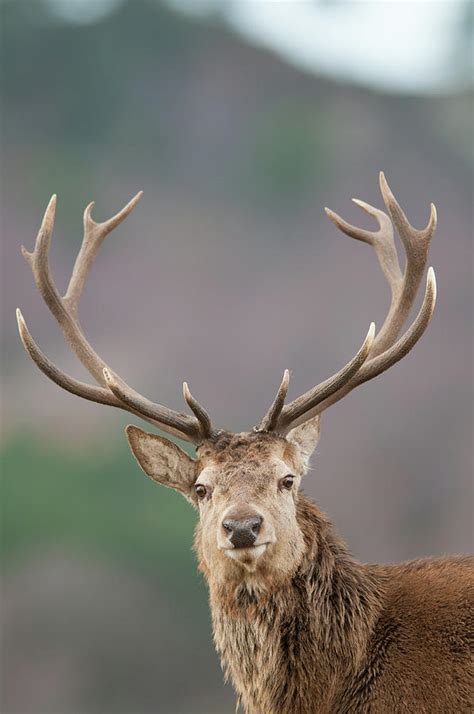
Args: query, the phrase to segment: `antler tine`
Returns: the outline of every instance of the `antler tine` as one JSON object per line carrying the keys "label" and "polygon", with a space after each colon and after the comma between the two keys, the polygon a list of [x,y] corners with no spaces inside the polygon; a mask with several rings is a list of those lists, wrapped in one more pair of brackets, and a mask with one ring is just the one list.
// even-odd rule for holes
{"label": "antler tine", "polygon": [[30,265],[39,291],[59,325],[67,341],[81,362],[101,386],[88,385],[67,375],[59,369],[41,352],[29,333],[20,312],[18,318],[20,334],[24,345],[31,358],[43,372],[60,386],[71,392],[89,400],[127,410],[143,418],[163,430],[190,441],[200,441],[202,437],[201,422],[194,417],[173,411],[161,405],[151,402],[130,387],[117,375],[112,376],[111,370],[94,350],[82,332],[77,316],[77,306],[93,261],[104,238],[129,215],[143,193],[139,192],[119,213],[103,223],[96,223],[91,217],[92,202],[84,211],[84,238],[74,266],[68,289],[64,297],[60,295],[51,276],[49,264],[49,250],[54,223],[56,203],[56,196],[52,197],[46,210],[32,254],[22,247],[22,253]]}
{"label": "antler tine", "polygon": [[99,383],[105,386],[102,371],[106,365],[95,352],[83,334],[76,315],[71,312],[67,303],[60,295],[55,285],[51,275],[49,263],[49,251],[54,224],[56,204],[56,196],[53,195],[46,210],[36,241],[34,250],[30,254],[22,245],[22,253],[29,263],[31,267],[37,287],[45,302],[60,326],[67,341],[85,367]]}
{"label": "antler tine", "polygon": [[34,252],[42,253],[43,257],[47,255],[54,225],[57,200],[57,195],[53,194],[51,197],[44,214],[41,225],[36,238],[34,251],[30,253],[22,244],[21,251],[25,259],[31,264],[34,258]]}
{"label": "antler tine", "polygon": [[[412,252],[420,252],[426,247],[425,243],[429,244],[434,234],[437,224],[437,214],[435,205],[431,202],[430,207],[430,217],[427,226],[423,229],[419,230],[414,228],[409,222],[389,186],[383,171],[379,173],[379,180],[380,188],[386,207],[406,249]],[[421,247],[419,244],[421,240]]]}
{"label": "antler tine", "polygon": [[395,304],[388,314],[380,334],[372,356],[379,354],[391,346],[398,336],[403,325],[409,314],[417,293],[427,262],[429,246],[437,225],[437,214],[435,205],[431,202],[429,222],[423,230],[416,230],[409,222],[387,183],[384,173],[380,172],[380,188],[385,205],[401,239],[406,253],[406,262],[405,271],[399,288],[399,297]]}
{"label": "antler tine", "polygon": [[125,207],[114,216],[104,222],[98,223],[93,220],[91,214],[95,202],[89,203],[84,212],[83,220],[84,226],[84,236],[80,251],[77,256],[64,300],[68,305],[73,313],[76,314],[79,301],[89,272],[98,250],[106,236],[115,228],[123,222],[133,210],[143,195],[142,190],[133,197]]}
{"label": "antler tine", "polygon": [[256,431],[271,431],[275,429],[278,423],[279,418],[283,409],[289,385],[290,373],[288,369],[285,369],[281,383],[276,396],[272,404],[266,414],[260,422],[254,429]]}
{"label": "antler tine", "polygon": [[[43,353],[34,340],[29,331],[21,311],[17,308],[16,312],[19,331],[21,339],[25,348],[32,360],[45,375],[60,387],[72,394],[93,402],[117,408],[133,413],[156,427],[163,429],[163,424],[158,421],[130,408],[116,397],[109,389],[85,383],[72,377],[59,368]],[[179,429],[169,426],[166,430],[173,435],[186,440],[192,440]]]}
{"label": "antler tine", "polygon": [[431,319],[435,307],[437,290],[434,270],[431,266],[428,271],[426,288],[422,305],[413,323],[400,339],[383,353],[367,361],[353,379],[347,383],[344,387],[322,402],[299,418],[294,420],[284,431],[285,434],[292,428],[320,414],[333,404],[337,402],[358,386],[380,375],[399,361],[409,353],[424,333]]}
{"label": "antler tine", "polygon": [[112,406],[125,406],[117,401],[108,389],[94,385],[90,385],[82,382],[71,377],[54,365],[44,353],[40,349],[32,337],[29,331],[20,309],[17,307],[16,314],[19,332],[23,344],[27,352],[38,367],[45,375],[59,386],[71,393],[92,401]]}
{"label": "antler tine", "polygon": [[[433,313],[436,297],[436,283],[433,268],[428,271],[426,291],[421,309],[412,325],[401,338],[397,339],[413,305],[426,265],[429,245],[436,228],[436,208],[432,203],[430,217],[426,227],[419,231],[410,224],[388,185],[383,172],[380,172],[380,188],[388,214],[358,199],[353,199],[356,204],[377,220],[379,227],[377,231],[361,229],[348,223],[331,210],[326,209],[327,215],[342,232],[373,247],[391,290],[391,304],[382,327],[369,351],[368,357],[359,370],[341,386],[309,409],[303,410],[284,421],[285,407],[278,424],[278,430],[285,433],[291,428],[322,412],[329,406],[337,402],[357,386],[377,376],[404,357],[413,347],[426,329]],[[403,274],[400,268],[393,232],[393,224],[397,229],[406,252],[406,265]]]}
{"label": "antler tine", "polygon": [[375,249],[378,258],[382,269],[393,291],[396,287],[398,282],[402,277],[395,245],[393,233],[393,227],[389,218],[384,212],[359,199],[352,199],[354,203],[371,216],[378,222],[379,227],[378,231],[371,231],[357,227],[348,223],[337,214],[329,208],[325,208],[325,212],[332,222],[343,232],[348,236],[367,243]]}
{"label": "antler tine", "polygon": [[190,391],[187,382],[183,382],[183,395],[186,402],[196,417],[200,425],[202,438],[212,438],[216,433],[212,426],[210,418],[206,411],[193,396]]}
{"label": "antler tine", "polygon": [[279,418],[275,430],[281,433],[286,433],[289,429],[290,425],[294,423],[299,417],[308,413],[320,403],[342,388],[350,379],[356,375],[366,360],[374,343],[375,329],[375,324],[371,323],[366,337],[361,347],[352,360],[334,375],[283,407]]}
{"label": "antler tine", "polygon": [[325,212],[333,223],[346,235],[365,242],[374,248],[382,270],[391,289],[391,303],[387,317],[375,341],[372,353],[376,353],[384,342],[388,322],[391,322],[391,318],[395,311],[401,295],[403,278],[394,241],[393,227],[389,217],[382,211],[358,199],[352,199],[359,207],[378,221],[379,231],[371,231],[359,228],[348,223],[334,212],[326,207]]}
{"label": "antler tine", "polygon": [[381,374],[403,358],[414,346],[418,341],[426,329],[430,321],[435,308],[437,292],[436,278],[434,270],[431,266],[428,271],[424,298],[420,309],[415,319],[404,335],[400,338],[389,348],[377,356],[370,359],[364,366],[355,378],[357,385],[361,384]]}

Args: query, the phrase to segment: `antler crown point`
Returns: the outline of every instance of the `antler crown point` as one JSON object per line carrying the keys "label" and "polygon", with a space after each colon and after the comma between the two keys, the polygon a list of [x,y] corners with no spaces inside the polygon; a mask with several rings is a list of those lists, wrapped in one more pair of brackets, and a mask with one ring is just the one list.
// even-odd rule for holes
{"label": "antler crown point", "polygon": [[364,347],[367,351],[367,356],[371,349],[375,339],[375,335],[376,329],[375,322],[371,322],[369,328],[364,344],[362,348],[365,352]]}
{"label": "antler crown point", "polygon": [[136,204],[142,197],[144,192],[143,190],[139,190],[130,200],[128,205],[132,204],[131,205],[130,209],[132,210]]}
{"label": "antler crown point", "polygon": [[341,220],[337,213],[336,213],[331,209],[325,206],[324,210],[328,218],[337,226],[339,225],[339,221]]}
{"label": "antler crown point", "polygon": [[427,276],[427,282],[432,288],[435,295],[436,295],[437,286],[436,275],[433,267],[431,265],[428,269]]}
{"label": "antler crown point", "polygon": [[45,213],[45,219],[47,216],[48,218],[51,213],[54,215],[56,209],[57,199],[57,194],[52,194],[52,195],[48,203]]}

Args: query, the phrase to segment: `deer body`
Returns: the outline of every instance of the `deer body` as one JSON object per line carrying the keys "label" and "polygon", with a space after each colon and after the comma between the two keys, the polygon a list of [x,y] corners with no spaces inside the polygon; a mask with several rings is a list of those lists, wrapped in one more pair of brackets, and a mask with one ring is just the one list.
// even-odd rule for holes
{"label": "deer body", "polygon": [[[292,558],[286,548],[283,564],[279,564],[278,540],[267,549],[274,549],[273,564],[262,559],[231,568],[213,549],[213,544],[202,534],[202,527],[210,528],[204,513],[196,532],[195,544],[199,565],[208,583],[215,643],[226,675],[230,677],[247,714],[329,714],[382,712],[469,712],[473,682],[472,640],[474,625],[474,561],[469,558],[422,559],[398,565],[364,565],[353,559],[326,516],[300,491],[294,494],[294,525],[284,524],[290,539],[301,535],[303,548],[294,547]],[[264,486],[271,478],[272,454],[298,474],[308,468],[305,456],[301,461],[301,448],[314,446],[318,437],[318,423],[307,423],[304,443],[299,432],[299,442],[289,446],[279,438],[255,434],[223,435],[214,443],[199,447],[201,474],[219,469],[219,487],[234,490],[268,520],[274,518]],[[246,483],[245,470],[253,464],[252,484]],[[227,496],[235,504],[236,493]]]}
{"label": "deer body", "polygon": [[298,520],[306,532],[307,550],[295,574],[273,590],[257,592],[242,585],[237,589],[216,587],[208,573],[214,637],[224,671],[231,679],[247,714],[332,714],[381,712],[423,712],[427,714],[471,711],[473,685],[472,650],[474,568],[470,558],[425,559],[394,566],[366,566],[353,560],[340,540],[334,535],[331,524],[309,500],[300,495]]}
{"label": "deer body", "polygon": [[[299,491],[319,437],[320,413],[358,386],[389,369],[412,349],[429,324],[435,304],[436,286],[433,268],[428,270],[424,299],[415,320],[400,337],[425,271],[429,245],[436,227],[436,211],[432,204],[428,225],[422,231],[412,228],[381,173],[380,188],[388,214],[361,201],[355,202],[378,222],[378,231],[360,230],[327,209],[328,216],[344,233],[373,247],[391,290],[391,305],[377,337],[373,323],[359,351],[340,371],[287,404],[288,370],[268,411],[252,431],[236,434],[214,429],[209,416],[184,384],[184,397],[194,416],[180,413],[146,399],[108,367],[88,342],[78,321],[77,308],[90,267],[104,238],[132,212],[140,193],[119,213],[102,224],[91,219],[91,203],[84,212],[84,237],[65,296],[60,295],[51,276],[48,254],[54,222],[55,196],[50,201],[32,253],[23,249],[38,288],[73,350],[98,384],[86,384],[64,373],[40,351],[18,310],[19,333],[27,351],[42,372],[64,389],[85,399],[131,412],[171,435],[190,441],[197,447],[194,459],[169,440],[131,425],[126,429],[130,446],[142,470],[156,482],[179,491],[200,512],[195,542],[199,565],[208,582],[215,641],[226,675],[230,676],[246,714],[391,714],[395,712],[455,713],[473,711],[472,699],[473,565],[467,558],[421,560],[394,566],[363,565],[353,560],[323,513]],[[406,266],[402,273],[394,241],[394,225],[406,250]]]}

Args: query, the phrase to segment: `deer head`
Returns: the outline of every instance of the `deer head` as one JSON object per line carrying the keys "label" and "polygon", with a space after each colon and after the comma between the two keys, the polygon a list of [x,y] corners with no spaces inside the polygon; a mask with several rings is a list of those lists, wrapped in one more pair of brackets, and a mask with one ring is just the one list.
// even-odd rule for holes
{"label": "deer head", "polygon": [[[55,215],[56,196],[49,203],[32,253],[22,250],[32,269],[36,285],[71,347],[97,384],[86,384],[64,373],[43,354],[31,336],[19,309],[17,313],[20,335],[26,350],[42,372],[62,388],[85,399],[128,411],[163,431],[196,445],[197,458],[193,459],[171,441],[133,426],[127,427],[127,436],[132,450],[143,471],[156,482],[178,490],[199,510],[200,520],[196,535],[196,544],[202,568],[218,580],[229,581],[285,578],[298,567],[304,548],[304,529],[298,519],[298,490],[319,437],[320,414],[356,387],[386,371],[410,351],[426,329],[434,309],[436,294],[434,270],[429,268],[422,306],[410,327],[400,336],[414,301],[425,270],[429,245],[436,227],[436,210],[432,203],[429,224],[421,231],[411,226],[381,172],[380,189],[388,214],[359,200],[353,201],[378,222],[378,231],[364,230],[349,224],[327,208],[327,216],[346,234],[372,246],[391,289],[391,304],[382,327],[376,337],[373,322],[361,347],[353,358],[334,375],[290,402],[285,404],[290,376],[286,369],[275,398],[265,415],[251,431],[238,434],[216,430],[209,416],[184,383],[184,398],[193,415],[180,413],[149,400],[133,389],[102,360],[86,339],[78,320],[77,309],[87,276],[99,247],[106,236],[130,214],[140,198],[140,192],[114,217],[103,223],[97,223],[91,218],[92,203],[84,211],[84,237],[65,296],[60,295],[51,277],[48,256]],[[406,251],[406,266],[402,274],[394,241],[394,225]]]}

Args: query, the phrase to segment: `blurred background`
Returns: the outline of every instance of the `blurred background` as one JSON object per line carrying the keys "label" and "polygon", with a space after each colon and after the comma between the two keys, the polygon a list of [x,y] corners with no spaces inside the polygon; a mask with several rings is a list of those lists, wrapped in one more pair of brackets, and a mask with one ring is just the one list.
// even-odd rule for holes
{"label": "blurred background", "polygon": [[224,685],[212,643],[206,590],[191,550],[195,514],[180,496],[146,480],[128,450],[123,433],[128,416],[69,396],[42,376],[24,353],[17,334],[14,310],[19,305],[41,348],[68,372],[85,378],[36,291],[30,270],[20,256],[20,243],[31,249],[49,196],[57,191],[59,200],[51,257],[56,283],[64,289],[80,242],[83,207],[93,198],[98,221],[113,215],[141,188],[146,192],[135,212],[103,245],[81,303],[81,322],[97,351],[130,383],[152,399],[181,410],[181,382],[186,378],[219,427],[242,431],[254,424],[267,408],[286,366],[292,369],[291,397],[333,373],[355,353],[372,319],[380,327],[389,305],[389,292],[371,249],[338,233],[322,212],[326,205],[363,227],[372,222],[349,201],[353,195],[381,207],[377,173],[382,168],[413,225],[423,227],[434,200],[440,221],[429,261],[436,268],[440,298],[431,326],[412,354],[388,373],[356,391],[323,415],[321,444],[304,488],[331,516],[359,559],[387,561],[469,550],[472,544],[472,198],[474,149],[472,99],[473,6],[471,2],[283,2],[204,0],[1,0],[2,235],[2,602],[1,711],[5,714],[226,714],[234,711],[233,693]]}

